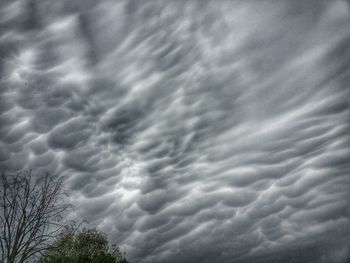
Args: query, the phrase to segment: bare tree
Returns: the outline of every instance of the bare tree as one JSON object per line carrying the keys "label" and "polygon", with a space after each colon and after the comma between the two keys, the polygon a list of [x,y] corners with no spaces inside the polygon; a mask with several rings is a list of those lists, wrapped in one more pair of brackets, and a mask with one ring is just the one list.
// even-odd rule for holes
{"label": "bare tree", "polygon": [[35,179],[30,170],[13,175],[2,173],[0,176],[0,263],[23,263],[50,248],[51,243],[69,223],[64,217],[65,213],[72,206],[64,202],[66,194],[63,189],[63,184],[62,179],[48,175]]}

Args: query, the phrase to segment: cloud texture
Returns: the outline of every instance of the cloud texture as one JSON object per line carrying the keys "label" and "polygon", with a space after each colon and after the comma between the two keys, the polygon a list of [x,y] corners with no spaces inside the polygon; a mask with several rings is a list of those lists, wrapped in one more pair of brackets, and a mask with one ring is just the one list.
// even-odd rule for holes
{"label": "cloud texture", "polygon": [[78,207],[73,216],[82,217],[108,233],[112,241],[121,245],[132,262],[270,262],[305,262],[342,263],[350,258],[350,76],[349,67],[350,51],[349,12],[345,1],[308,0],[278,1],[269,0],[141,1],[66,1],[30,0],[26,1],[2,0],[0,6],[0,168],[12,172],[27,168],[65,175],[72,202]]}

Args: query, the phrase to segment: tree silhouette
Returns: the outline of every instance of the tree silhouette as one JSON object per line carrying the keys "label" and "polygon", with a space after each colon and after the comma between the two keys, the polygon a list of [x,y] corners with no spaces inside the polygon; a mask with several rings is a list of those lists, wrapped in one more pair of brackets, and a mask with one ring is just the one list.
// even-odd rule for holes
{"label": "tree silhouette", "polygon": [[48,249],[52,242],[69,223],[63,217],[66,211],[70,209],[71,205],[64,202],[65,196],[62,179],[47,174],[36,179],[32,175],[31,171],[23,171],[14,175],[2,173],[0,176],[0,262],[11,263],[23,263]]}

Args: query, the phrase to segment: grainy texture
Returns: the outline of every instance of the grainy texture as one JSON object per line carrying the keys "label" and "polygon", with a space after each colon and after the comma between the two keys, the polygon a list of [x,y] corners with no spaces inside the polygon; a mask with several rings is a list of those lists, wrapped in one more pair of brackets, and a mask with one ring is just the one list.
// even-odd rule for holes
{"label": "grainy texture", "polygon": [[84,218],[110,235],[111,239],[121,245],[131,262],[231,262],[342,263],[349,259],[350,181],[349,117],[350,79],[349,9],[346,1],[308,0],[237,0],[89,1],[39,0],[35,1],[1,0],[0,8],[0,168],[12,172],[28,167],[68,176],[66,182],[72,193],[72,201],[79,208],[71,217]]}

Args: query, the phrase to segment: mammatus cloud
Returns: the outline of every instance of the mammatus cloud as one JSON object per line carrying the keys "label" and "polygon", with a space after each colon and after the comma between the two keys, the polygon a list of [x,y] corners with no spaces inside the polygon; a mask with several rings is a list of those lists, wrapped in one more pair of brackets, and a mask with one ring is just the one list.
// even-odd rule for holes
{"label": "mammatus cloud", "polygon": [[350,258],[350,155],[349,138],[350,112],[349,67],[350,51],[349,14],[345,1],[306,0],[286,1],[107,1],[7,1],[0,3],[0,169],[12,172],[27,168],[65,175],[67,185],[72,193],[72,201],[77,207],[76,214],[109,233],[112,241],[120,244],[132,262],[308,262],[341,263]]}

